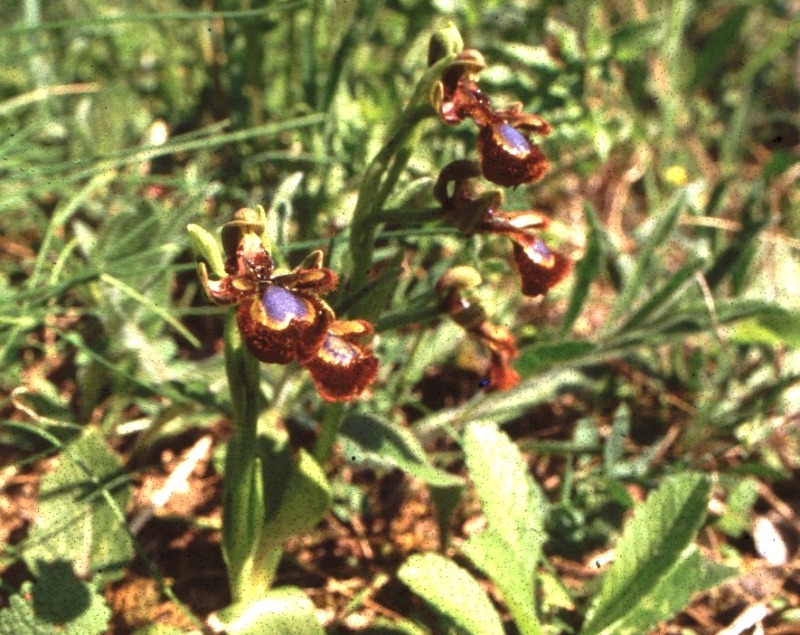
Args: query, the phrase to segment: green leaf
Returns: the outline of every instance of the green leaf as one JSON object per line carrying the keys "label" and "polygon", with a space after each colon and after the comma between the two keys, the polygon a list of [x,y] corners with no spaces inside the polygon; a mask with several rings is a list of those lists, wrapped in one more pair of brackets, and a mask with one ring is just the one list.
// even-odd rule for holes
{"label": "green leaf", "polygon": [[642,22],[631,22],[624,25],[612,34],[611,39],[613,50],[613,57],[620,62],[633,62],[643,59],[646,53],[651,52],[657,48],[664,38],[666,27],[662,18],[655,18]]}
{"label": "green leaf", "polygon": [[47,575],[33,584],[29,582],[24,583],[19,593],[9,597],[9,606],[0,612],[0,635],[99,635],[108,631],[111,612],[104,598],[91,585],[76,578],[69,564],[62,561],[55,565],[47,565]]}
{"label": "green leaf", "polygon": [[450,620],[460,629],[470,634],[479,635],[503,635],[504,631],[500,617],[487,596],[475,579],[466,571],[447,558],[438,554],[412,555],[398,571],[398,578],[435,610]]}
{"label": "green leaf", "polygon": [[324,635],[324,631],[316,616],[316,607],[301,589],[294,587],[281,587],[270,591],[267,596],[252,602],[243,602],[231,605],[221,610],[208,621],[222,626],[228,635],[261,635],[267,633],[271,635]]}
{"label": "green leaf", "polygon": [[419,626],[407,619],[391,619],[379,615],[369,627],[360,632],[364,635],[430,635],[430,631]]}
{"label": "green leaf", "polygon": [[744,206],[743,216],[745,220],[743,228],[723,251],[717,256],[704,275],[709,288],[714,290],[728,274],[735,270],[736,266],[749,254],[757,236],[773,222],[771,219],[760,220],[753,220],[753,209],[761,203],[763,188],[760,184],[752,187]]}
{"label": "green leaf", "polygon": [[558,370],[527,379],[511,390],[491,394],[487,396],[480,395],[463,405],[435,413],[416,422],[414,427],[418,434],[423,435],[442,426],[463,424],[467,421],[503,423],[530,411],[532,405],[553,400],[561,390],[587,384],[587,378],[574,370]]}
{"label": "green leaf", "polygon": [[[270,430],[259,438],[259,463],[262,467],[262,481],[258,483],[254,504],[260,505],[262,509],[253,509],[252,513],[263,513],[263,524],[256,528],[255,542],[240,573],[255,571],[264,578],[261,583],[265,589],[270,586],[282,554],[284,541],[292,536],[305,533],[313,529],[329,508],[331,500],[330,485],[323,471],[313,457],[302,448],[294,455],[287,434]],[[251,596],[244,596],[246,600],[255,599]]]}
{"label": "green leaf", "polygon": [[699,264],[695,262],[685,265],[673,274],[645,301],[628,318],[617,330],[618,333],[624,333],[643,324],[647,318],[655,314],[660,315],[680,298],[683,290],[687,287],[693,276],[699,269]]}
{"label": "green leaf", "polygon": [[463,547],[465,554],[499,586],[521,632],[525,635],[540,633],[541,629],[533,605],[535,571],[545,537],[544,521],[547,510],[547,500],[531,476],[516,446],[493,423],[473,424],[468,425],[464,439],[464,450],[467,465],[488,522],[488,530],[471,538]]}
{"label": "green leaf", "polygon": [[75,441],[69,444],[61,456],[57,469],[42,478],[37,519],[24,546],[24,559],[30,570],[39,576],[47,565],[60,561],[84,563],[88,575],[100,573],[105,577],[113,579],[120,575],[133,556],[133,544],[124,524],[124,514],[130,495],[127,479],[110,482],[121,475],[122,464],[95,429],[89,428]]}
{"label": "green leaf", "polygon": [[301,448],[292,462],[288,479],[284,481],[272,480],[265,481],[263,488],[282,489],[282,496],[279,504],[273,515],[269,515],[262,529],[262,534],[270,535],[274,540],[281,540],[297,534],[301,534],[313,529],[328,509],[331,501],[330,485],[322,469],[309,453]]}
{"label": "green leaf", "polygon": [[726,61],[727,53],[732,49],[740,49],[739,36],[746,17],[750,12],[751,8],[745,4],[729,7],[727,13],[717,28],[705,38],[693,66],[694,73],[689,85],[692,90],[713,80],[713,76],[717,74]]}
{"label": "green leaf", "polygon": [[465,460],[489,526],[508,544],[516,547],[519,553],[524,556],[523,569],[528,577],[532,580],[544,536],[544,520],[547,508],[547,499],[533,479],[517,448],[505,433],[501,432],[495,423],[470,423],[464,436]]}
{"label": "green leaf", "polygon": [[783,344],[795,348],[800,346],[800,312],[776,309],[753,318],[741,321],[731,327],[729,334],[730,340],[745,344],[766,344],[771,346],[779,344]]}
{"label": "green leaf", "polygon": [[603,259],[604,244],[602,224],[591,204],[587,200],[583,201],[583,209],[588,231],[584,256],[577,265],[574,285],[570,299],[560,331],[562,336],[570,331],[581,312],[589,295],[589,291],[591,284],[600,272]]}
{"label": "green leaf", "polygon": [[626,404],[622,404],[614,414],[611,432],[605,443],[603,450],[604,460],[604,467],[607,474],[613,474],[613,468],[622,461],[624,454],[624,443],[630,433],[630,409]]}
{"label": "green leaf", "polygon": [[474,564],[498,586],[521,635],[535,635],[542,632],[534,604],[534,582],[532,572],[526,570],[524,547],[508,543],[504,538],[490,528],[480,533],[473,535],[462,545],[461,550]]}
{"label": "green leaf", "polygon": [[664,579],[693,539],[704,521],[710,493],[710,480],[701,474],[682,474],[668,479],[641,505],[627,525],[616,547],[616,560],[604,577],[600,593],[581,631],[582,635],[610,634],[617,632],[616,627],[631,615]]}
{"label": "green leaf", "polygon": [[217,277],[221,277],[225,276],[224,263],[220,247],[214,236],[208,231],[196,224],[189,224],[187,228],[191,245],[193,250],[197,257],[208,263],[211,270]]}
{"label": "green leaf", "polygon": [[365,285],[360,291],[358,297],[354,298],[347,308],[348,316],[360,318],[373,322],[377,320],[388,304],[397,287],[397,282],[403,273],[401,263],[404,257],[404,253],[400,252],[388,263],[383,263],[385,268],[379,276]]}
{"label": "green leaf", "polygon": [[676,563],[649,594],[639,602],[631,612],[611,629],[604,631],[616,635],[638,635],[652,631],[658,623],[671,617],[688,605],[693,595],[718,584],[734,574],[736,570],[724,568],[709,576],[709,568],[697,549],[693,544],[684,550]]}
{"label": "green leaf", "polygon": [[424,450],[418,440],[405,428],[393,425],[372,415],[356,413],[348,415],[342,425],[341,434],[344,438],[344,451],[347,458],[354,461],[368,461],[384,467],[399,468],[411,475],[421,479],[429,485],[437,487],[454,487],[463,488],[464,484],[463,479],[431,465]]}
{"label": "green leaf", "polygon": [[724,513],[716,522],[716,526],[733,538],[739,538],[751,525],[751,515],[752,509],[759,495],[758,488],[758,481],[751,478],[744,478],[735,483],[728,493],[726,507]]}
{"label": "green leaf", "polygon": [[596,345],[591,342],[571,340],[563,340],[555,342],[547,342],[524,347],[515,366],[523,376],[528,377],[552,367],[563,366],[578,362],[592,354],[596,349]]}

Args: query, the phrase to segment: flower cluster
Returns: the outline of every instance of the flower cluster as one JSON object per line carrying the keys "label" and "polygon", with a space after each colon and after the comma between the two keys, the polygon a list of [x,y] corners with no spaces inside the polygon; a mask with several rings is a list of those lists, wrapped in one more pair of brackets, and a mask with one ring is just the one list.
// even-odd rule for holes
{"label": "flower cluster", "polygon": [[551,132],[550,124],[540,116],[523,112],[521,104],[515,103],[501,109],[492,108],[490,99],[478,88],[478,75],[486,66],[483,56],[478,50],[466,49],[457,55],[456,59],[446,67],[439,82],[435,83],[431,98],[431,102],[443,123],[455,125],[469,118],[480,128],[477,144],[482,174],[489,180],[506,188],[536,181],[543,177],[549,167],[540,147],[529,140],[532,133],[543,137]]}
{"label": "flower cluster", "polygon": [[506,327],[489,322],[484,307],[471,295],[469,290],[480,287],[481,279],[477,271],[471,267],[461,266],[448,270],[439,280],[436,287],[440,309],[484,345],[489,350],[489,366],[487,379],[481,382],[481,386],[486,385],[488,390],[507,390],[518,384],[521,378],[509,363],[519,355],[514,337]]}
{"label": "flower cluster", "polygon": [[549,222],[546,216],[533,210],[510,212],[499,211],[503,201],[503,192],[499,190],[485,191],[479,180],[481,169],[474,162],[459,160],[448,165],[442,170],[434,187],[434,195],[441,204],[443,211],[450,222],[467,235],[482,233],[502,235],[513,241],[513,256],[522,281],[522,293],[529,296],[537,296],[545,293],[563,279],[570,272],[571,262],[569,258],[548,248],[537,234],[537,230],[544,230]]}
{"label": "flower cluster", "polygon": [[253,356],[265,363],[285,364],[296,360],[309,371],[321,396],[328,401],[348,401],[357,397],[376,377],[379,362],[361,340],[374,333],[371,323],[361,320],[337,320],[333,311],[320,296],[335,289],[339,279],[334,272],[322,266],[322,252],[312,252],[293,272],[274,276],[274,261],[261,242],[260,234],[263,229],[254,210],[244,208],[237,211],[233,221],[223,227],[223,244],[226,256],[225,270],[228,275],[214,282],[202,275],[205,292],[214,303],[226,305],[238,303],[237,323],[243,339]]}

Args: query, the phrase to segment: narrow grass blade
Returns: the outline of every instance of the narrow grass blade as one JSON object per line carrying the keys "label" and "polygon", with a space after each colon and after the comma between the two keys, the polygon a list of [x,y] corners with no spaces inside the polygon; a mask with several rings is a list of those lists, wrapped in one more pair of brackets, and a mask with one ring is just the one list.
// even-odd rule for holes
{"label": "narrow grass blade", "polygon": [[588,231],[585,254],[576,267],[575,281],[569,303],[560,331],[562,337],[569,332],[580,314],[588,297],[591,284],[600,272],[603,258],[603,231],[602,224],[591,204],[584,199],[583,209]]}
{"label": "narrow grass blade", "polygon": [[652,273],[652,259],[657,248],[664,244],[677,225],[678,216],[685,206],[688,192],[683,188],[669,201],[665,207],[657,213],[656,223],[638,254],[635,267],[630,277],[626,282],[621,294],[615,303],[612,315],[617,317],[623,314],[632,304]]}

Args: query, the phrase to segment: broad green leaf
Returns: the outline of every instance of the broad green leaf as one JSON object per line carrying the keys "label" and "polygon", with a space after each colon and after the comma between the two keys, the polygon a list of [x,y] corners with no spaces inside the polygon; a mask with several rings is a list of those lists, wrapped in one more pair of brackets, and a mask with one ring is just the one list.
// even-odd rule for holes
{"label": "broad green leaf", "polygon": [[490,528],[508,544],[516,547],[523,556],[523,569],[528,577],[532,580],[541,545],[544,539],[544,522],[547,506],[547,501],[537,484],[533,480],[517,448],[505,433],[501,432],[494,423],[470,423],[464,436],[464,448],[466,464],[480,500]]}
{"label": "broad green leaf", "polygon": [[10,597],[8,607],[0,611],[0,635],[98,635],[107,632],[111,616],[111,612],[104,598],[89,584],[81,581],[76,578],[68,563],[61,561],[57,567],[51,565],[47,567],[47,574],[54,576],[50,579],[42,578],[34,584],[28,581],[23,584],[19,593]]}
{"label": "broad green leaf", "polygon": [[344,455],[352,461],[365,460],[387,467],[399,468],[411,475],[421,479],[429,485],[437,487],[463,487],[463,480],[459,477],[448,473],[431,465],[424,450],[417,439],[406,428],[394,426],[375,416],[355,413],[350,415],[345,419],[341,428],[341,434],[344,438]]}
{"label": "broad green leaf", "polygon": [[84,563],[88,575],[101,573],[104,577],[113,578],[121,574],[133,556],[133,544],[124,524],[124,513],[131,493],[126,479],[120,479],[122,463],[94,428],[89,428],[61,454],[57,469],[42,478],[37,519],[25,544],[24,558],[30,570],[39,576],[47,565],[60,561]]}
{"label": "broad green leaf", "polygon": [[516,446],[494,424],[469,424],[464,437],[465,459],[488,522],[488,530],[471,538],[463,547],[465,554],[500,587],[520,631],[526,635],[536,634],[542,632],[533,606],[535,570],[545,536],[544,523],[547,507],[546,498],[531,476]]}
{"label": "broad green leaf", "polygon": [[620,622],[606,629],[604,633],[608,635],[637,635],[650,632],[661,622],[671,617],[688,605],[693,595],[715,586],[736,573],[734,569],[712,565],[704,560],[695,546],[691,545],[684,550],[676,563],[649,594],[638,603],[635,608]]}
{"label": "broad green leaf", "polygon": [[429,553],[422,555],[412,555],[398,571],[398,578],[432,608],[450,620],[460,629],[471,635],[503,635],[504,631],[500,617],[487,596],[475,579],[466,571],[447,558],[438,554]]}
{"label": "broad green leaf", "polygon": [[603,258],[603,245],[604,245],[602,224],[591,204],[584,199],[583,209],[588,231],[584,256],[577,265],[574,285],[568,306],[560,330],[562,336],[570,331],[581,312],[589,295],[590,286],[601,270]]}
{"label": "broad green leaf", "polygon": [[269,480],[264,482],[264,489],[283,489],[278,507],[272,516],[271,510],[267,510],[268,516],[262,530],[262,534],[268,535],[274,540],[282,540],[291,536],[309,531],[319,522],[329,507],[331,499],[330,485],[321,467],[306,450],[300,449],[293,459],[288,479],[284,481]]}
{"label": "broad green leaf", "polygon": [[614,627],[636,610],[641,602],[650,595],[669,573],[695,536],[705,518],[710,492],[710,481],[704,475],[687,473],[671,477],[649,496],[646,502],[639,507],[625,527],[623,534],[616,547],[616,560],[604,577],[600,593],[581,631],[582,635],[596,635],[602,633],[614,633]]}
{"label": "broad green leaf", "polygon": [[222,626],[228,635],[262,635],[268,633],[272,635],[324,635],[324,631],[316,616],[315,606],[301,589],[294,587],[280,587],[270,591],[266,597],[247,603],[243,602],[231,605],[209,618],[209,622]]}
{"label": "broad green leaf", "polygon": [[472,536],[461,546],[461,550],[472,562],[477,567],[495,583],[502,592],[504,600],[513,617],[519,632],[523,635],[534,635],[542,633],[534,603],[534,583],[532,571],[527,570],[525,546],[510,544],[490,527],[486,530]]}

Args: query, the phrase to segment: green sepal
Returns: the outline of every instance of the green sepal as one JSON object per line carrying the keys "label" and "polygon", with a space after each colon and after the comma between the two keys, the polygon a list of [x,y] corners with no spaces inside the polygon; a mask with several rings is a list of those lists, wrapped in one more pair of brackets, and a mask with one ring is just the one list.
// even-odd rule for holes
{"label": "green sepal", "polygon": [[196,224],[189,224],[187,227],[191,246],[198,259],[206,262],[216,276],[221,277],[225,276],[224,262],[219,244],[213,235],[203,228]]}

